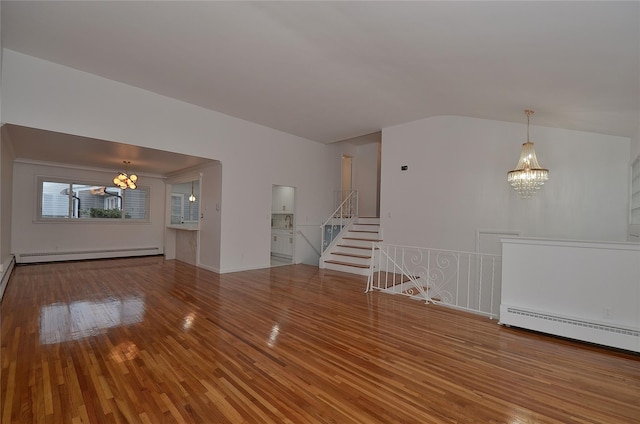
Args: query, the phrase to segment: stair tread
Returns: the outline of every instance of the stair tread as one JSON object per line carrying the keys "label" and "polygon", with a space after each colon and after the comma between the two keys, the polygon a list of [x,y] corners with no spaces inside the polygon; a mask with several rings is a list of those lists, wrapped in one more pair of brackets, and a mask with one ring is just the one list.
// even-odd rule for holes
{"label": "stair tread", "polygon": [[380,224],[376,223],[363,223],[355,222],[354,225],[369,226],[380,226]]}
{"label": "stair tread", "polygon": [[370,265],[368,265],[356,264],[347,262],[332,260],[326,260],[324,264],[329,263],[339,265],[361,268],[365,269],[366,268],[370,268]]}
{"label": "stair tread", "polygon": [[365,259],[371,259],[371,256],[369,255],[362,255],[354,254],[339,252],[332,252],[331,254],[343,256],[358,258]]}
{"label": "stair tread", "polygon": [[377,242],[381,242],[384,240],[374,239],[363,238],[349,237],[343,237],[343,240],[355,240],[366,241]]}
{"label": "stair tread", "polygon": [[376,234],[380,233],[378,231],[366,230],[348,230],[349,232],[360,233],[367,233]]}
{"label": "stair tread", "polygon": [[371,247],[360,246],[343,244],[338,244],[337,247],[349,248],[367,250],[371,250]]}

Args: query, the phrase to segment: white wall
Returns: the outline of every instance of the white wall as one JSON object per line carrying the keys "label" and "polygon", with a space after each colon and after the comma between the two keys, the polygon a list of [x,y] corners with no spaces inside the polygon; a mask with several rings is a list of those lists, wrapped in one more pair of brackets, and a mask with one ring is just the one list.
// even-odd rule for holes
{"label": "white wall", "polygon": [[[180,185],[184,186],[185,194],[190,193],[191,185],[187,182],[198,180],[202,183],[198,194],[200,210],[197,219],[199,223],[198,241],[199,247],[199,256],[195,261],[197,265],[215,272],[220,272],[221,199],[222,177],[222,167],[220,162],[215,161],[206,165],[189,169],[170,176],[167,181],[166,206],[165,213],[166,225],[170,224],[170,196],[172,192],[179,192]],[[165,234],[165,255],[169,260],[178,257],[176,252],[177,236],[182,232],[174,229],[166,229]]]}
{"label": "white wall", "polygon": [[636,159],[640,157],[640,116],[639,118],[639,125],[637,130],[631,140],[630,161],[630,163],[633,163]]}
{"label": "white wall", "polygon": [[[5,127],[3,128],[0,131],[1,142],[0,140],[0,233],[1,237],[0,246],[0,258],[3,259],[10,254],[10,239],[11,217],[13,170],[14,153]],[[0,260],[0,264],[4,262],[4,260]]]}
{"label": "white wall", "polygon": [[222,182],[220,271],[225,272],[269,266],[271,184],[296,186],[298,223],[320,224],[331,211],[332,191],[339,187],[339,173],[332,173],[332,150],[321,144],[96,76],[5,49],[3,67],[3,115],[5,122],[37,128],[148,147],[220,160],[223,171]]}
{"label": "white wall", "polygon": [[218,162],[203,168],[202,175],[202,186],[200,203],[202,216],[200,223],[199,241],[200,247],[198,263],[201,266],[216,272],[220,272],[221,232],[221,212],[220,208],[221,202],[222,180],[222,165]]}
{"label": "white wall", "polygon": [[[636,158],[640,157],[640,111],[638,114],[638,126],[634,135],[632,138],[631,151],[631,164]],[[640,8],[638,8],[638,22],[640,22]],[[640,57],[640,43],[638,43],[638,54]],[[640,75],[638,75],[639,83],[640,85]]]}
{"label": "white wall", "polygon": [[379,188],[378,184],[379,170],[379,161],[381,137],[381,133],[378,132],[341,141],[333,144],[333,148],[340,150],[340,154],[352,157],[352,189],[358,190],[359,212],[359,216],[378,216],[379,198]]}
{"label": "white wall", "polygon": [[[640,160],[640,112],[638,112],[638,125],[634,135],[631,137],[630,159],[629,163],[632,164],[637,160]],[[628,240],[635,242],[640,241],[640,225],[633,225],[629,224],[628,231]],[[638,10],[638,20],[640,23],[640,7]],[[640,43],[638,43],[639,54],[640,56]],[[640,82],[640,74],[638,77]]]}
{"label": "white wall", "polygon": [[362,144],[357,146],[355,161],[355,186],[358,191],[358,201],[359,215],[371,217],[378,215],[378,167],[380,142],[375,143]]}
{"label": "white wall", "polygon": [[[11,253],[11,237],[12,217],[11,215],[12,203],[13,165],[14,154],[5,128],[0,128],[0,225],[0,282],[4,273],[8,271],[10,263],[13,257]],[[2,293],[0,289],[0,298]]]}
{"label": "white wall", "polygon": [[[439,116],[384,129],[382,147],[381,217],[385,242],[474,252],[477,230],[516,230],[523,236],[591,240],[626,241],[628,209],[628,171],[630,140],[626,138],[531,125],[531,136],[541,165],[550,170],[550,180],[533,199],[520,199],[506,181],[506,173],[517,165],[522,143],[526,140],[526,125],[454,116]],[[408,171],[400,171],[401,165],[408,165]]]}
{"label": "white wall", "polygon": [[[640,160],[640,116],[639,118],[639,125],[637,130],[631,140],[630,160],[629,164],[633,164],[636,160]],[[640,240],[640,225],[631,225],[629,219],[628,234],[628,240],[636,242]]]}
{"label": "white wall", "polygon": [[162,249],[164,229],[164,181],[158,178],[153,178],[140,175],[138,186],[150,188],[149,223],[142,223],[133,221],[125,223],[93,222],[54,223],[36,222],[37,206],[37,176],[69,178],[90,182],[110,181],[113,177],[111,173],[32,163],[25,163],[17,161],[14,165],[14,186],[12,216],[11,251],[16,254],[27,253],[81,251],[111,249],[158,247]]}
{"label": "white wall", "polygon": [[[2,116],[2,85],[1,81],[2,77],[2,40],[0,31],[0,283],[9,263],[13,257],[10,254],[11,202],[12,168],[13,152],[10,144],[6,138],[7,136],[6,131],[1,127],[4,123]],[[0,299],[4,289],[0,289]],[[0,18],[2,7],[0,2]]]}

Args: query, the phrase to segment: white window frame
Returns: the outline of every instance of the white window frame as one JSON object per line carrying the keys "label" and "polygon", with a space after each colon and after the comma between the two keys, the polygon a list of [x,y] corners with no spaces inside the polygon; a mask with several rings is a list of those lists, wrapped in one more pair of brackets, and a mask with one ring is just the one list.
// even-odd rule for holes
{"label": "white window frame", "polygon": [[[184,224],[184,195],[181,193],[171,193],[170,217],[171,224],[174,225],[180,224]],[[180,199],[178,200],[180,207],[180,212],[178,215],[174,215],[173,211],[174,203],[174,199]],[[178,216],[178,222],[174,222],[174,216]]]}
{"label": "white window frame", "polygon": [[73,216],[73,204],[70,200],[68,217],[52,217],[42,216],[43,182],[77,185],[82,185],[111,188],[111,186],[103,182],[99,182],[81,179],[71,179],[56,177],[38,176],[37,179],[35,210],[35,222],[44,223],[85,223],[89,222],[94,223],[129,224],[133,223],[137,224],[150,222],[150,187],[146,186],[138,186],[135,191],[143,191],[146,193],[145,204],[145,218],[125,218],[126,204],[126,189],[123,193],[121,208],[122,213],[120,218],[86,218],[88,217],[78,218]]}

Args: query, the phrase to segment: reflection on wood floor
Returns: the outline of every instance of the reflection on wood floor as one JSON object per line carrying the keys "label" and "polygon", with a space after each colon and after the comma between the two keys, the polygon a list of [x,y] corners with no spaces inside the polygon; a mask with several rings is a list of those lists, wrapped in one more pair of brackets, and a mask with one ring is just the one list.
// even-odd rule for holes
{"label": "reflection on wood floor", "polygon": [[154,257],[17,266],[1,303],[1,423],[523,423],[628,423],[640,421],[640,356],[504,327],[493,321],[382,293],[364,294],[365,278],[303,265],[295,265],[219,275],[182,263]]}

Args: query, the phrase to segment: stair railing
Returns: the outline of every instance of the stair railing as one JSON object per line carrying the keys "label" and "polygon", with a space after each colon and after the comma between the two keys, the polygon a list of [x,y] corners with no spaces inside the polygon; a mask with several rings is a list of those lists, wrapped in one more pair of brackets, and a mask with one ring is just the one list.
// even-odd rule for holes
{"label": "stair railing", "polygon": [[370,266],[370,272],[368,278],[366,293],[377,289],[383,291],[402,294],[416,298],[423,298],[427,304],[430,300],[427,293],[427,287],[420,281],[420,277],[413,275],[405,264],[403,253],[398,259],[397,250],[391,254],[389,246],[381,243],[373,243],[371,255],[372,259]]}
{"label": "stair railing", "polygon": [[321,225],[322,239],[321,249],[323,253],[337,238],[337,237],[343,229],[357,218],[358,214],[358,202],[357,189],[349,192],[344,192],[344,199],[325,222]]}
{"label": "stair railing", "polygon": [[431,303],[450,307],[494,318],[498,318],[501,292],[501,256],[497,255],[406,246],[391,245],[377,242],[372,249],[378,253],[372,261],[366,291],[379,290],[388,293],[405,295]]}

